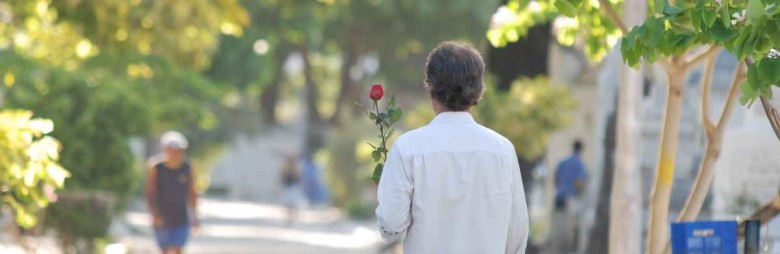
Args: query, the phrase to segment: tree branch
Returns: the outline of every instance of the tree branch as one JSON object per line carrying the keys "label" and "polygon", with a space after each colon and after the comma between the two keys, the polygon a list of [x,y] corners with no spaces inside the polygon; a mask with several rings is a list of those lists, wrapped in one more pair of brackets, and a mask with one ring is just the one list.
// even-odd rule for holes
{"label": "tree branch", "polygon": [[[773,130],[778,139],[780,140],[780,114],[778,114],[778,110],[772,105],[768,98],[762,95],[760,98],[764,111]],[[753,64],[753,60],[748,56],[744,61],[746,66],[749,67]]]}
{"label": "tree branch", "polygon": [[603,8],[603,9],[605,13],[612,23],[620,29],[623,35],[624,36],[628,34],[629,30],[624,21],[622,20],[611,6],[607,0],[599,0],[600,7]]}
{"label": "tree branch", "polygon": [[772,128],[776,135],[779,140],[780,140],[780,115],[778,114],[778,110],[772,105],[768,98],[762,95],[760,98],[762,105],[763,108]]}
{"label": "tree branch", "polygon": [[759,220],[762,226],[763,225],[771,220],[780,213],[780,193],[777,194],[773,200],[769,201],[763,206],[754,212],[751,216],[744,220],[739,223],[738,232],[738,237],[740,238],[744,237],[745,229],[745,220]]}
{"label": "tree branch", "polygon": [[720,46],[715,46],[713,45],[707,50],[693,57],[689,60],[685,61],[684,66],[685,70],[688,70],[695,67],[703,61],[704,61],[711,55],[719,53],[721,48]]}
{"label": "tree branch", "polygon": [[745,73],[745,69],[746,65],[740,62],[736,70],[735,71],[731,86],[727,97],[726,102],[717,124],[716,127],[721,132],[725,127],[726,123],[730,117],[732,110],[731,110],[738,94],[739,94],[739,85],[746,77]]}
{"label": "tree branch", "polygon": [[709,137],[714,131],[715,127],[710,117],[710,102],[712,82],[712,77],[714,70],[716,58],[716,55],[711,55],[707,59],[707,64],[701,80],[702,91],[701,92],[701,101],[702,115],[703,125]]}

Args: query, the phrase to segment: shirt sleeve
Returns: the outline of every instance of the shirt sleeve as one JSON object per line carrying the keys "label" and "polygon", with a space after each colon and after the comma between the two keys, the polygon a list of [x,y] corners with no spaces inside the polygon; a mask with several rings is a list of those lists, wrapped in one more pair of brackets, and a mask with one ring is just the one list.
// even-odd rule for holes
{"label": "shirt sleeve", "polygon": [[378,206],[376,210],[376,214],[378,221],[379,230],[383,238],[387,241],[396,241],[406,231],[411,222],[411,207],[413,188],[413,181],[412,176],[404,164],[398,146],[394,146],[389,153],[386,163],[384,167],[378,187]]}
{"label": "shirt sleeve", "polygon": [[527,205],[525,197],[524,188],[520,171],[518,160],[513,148],[512,148],[508,158],[510,159],[509,164],[510,175],[512,178],[512,205],[508,233],[508,237],[506,247],[506,253],[511,254],[521,254],[525,253],[529,234],[529,222]]}

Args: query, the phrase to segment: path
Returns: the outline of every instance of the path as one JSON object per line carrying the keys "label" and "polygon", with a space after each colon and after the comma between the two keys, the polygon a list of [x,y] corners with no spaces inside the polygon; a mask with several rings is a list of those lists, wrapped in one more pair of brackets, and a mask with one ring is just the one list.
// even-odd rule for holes
{"label": "path", "polygon": [[[223,201],[215,199],[202,199],[200,208],[203,227],[191,240],[186,253],[309,253],[375,253],[382,241],[376,231],[373,222],[358,222],[347,220],[337,210],[305,210],[301,212],[298,222],[290,226],[286,225],[284,218],[284,209],[280,206],[256,203]],[[153,238],[148,214],[140,209],[131,209],[121,220],[125,226],[113,228],[122,244],[129,248],[130,253],[157,253]],[[137,208],[143,205],[132,205]]]}

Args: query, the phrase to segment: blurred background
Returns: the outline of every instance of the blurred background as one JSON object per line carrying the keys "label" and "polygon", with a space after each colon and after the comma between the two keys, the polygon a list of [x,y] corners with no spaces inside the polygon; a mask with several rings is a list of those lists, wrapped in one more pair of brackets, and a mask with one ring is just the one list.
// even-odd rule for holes
{"label": "blurred background", "polygon": [[[187,136],[191,145],[188,154],[196,169],[203,226],[191,240],[186,253],[394,253],[399,244],[381,242],[374,222],[375,185],[370,179],[374,164],[368,142],[377,142],[375,128],[356,104],[368,105],[370,84],[383,83],[387,94],[395,96],[404,114],[394,137],[428,123],[434,115],[421,81],[426,53],[443,40],[468,41],[482,52],[488,64],[487,93],[473,113],[480,122],[513,140],[518,153],[531,213],[532,232],[529,253],[548,253],[556,235],[551,225],[554,190],[551,175],[558,162],[571,154],[571,142],[582,140],[585,148],[582,157],[590,176],[576,246],[579,253],[606,253],[608,206],[614,159],[616,93],[622,65],[618,52],[601,52],[603,60],[593,63],[581,43],[559,44],[555,37],[566,36],[567,20],[536,24],[520,40],[495,49],[485,34],[502,19],[499,0],[198,0],[8,0],[0,1],[0,146],[0,197],[2,201],[0,253],[157,253],[143,194],[148,159],[161,151],[157,138],[167,130],[178,130]],[[718,167],[740,167],[749,163],[766,187],[744,188],[757,177],[734,178],[720,173],[703,213],[713,218],[745,214],[774,196],[780,173],[768,171],[780,162],[758,152],[779,146],[759,110],[738,108],[724,142],[736,152],[724,152]],[[642,102],[642,200],[646,204],[654,169],[664,95],[664,80],[653,68],[645,72]],[[699,120],[698,89],[685,89],[688,98],[684,106],[676,186],[691,186],[704,146],[704,131]],[[297,216],[290,222],[285,209],[283,168],[297,169],[303,189]],[[731,76],[715,77],[713,104],[722,106]],[[737,62],[726,52],[718,61],[716,73],[731,73]],[[672,210],[680,209],[690,187],[682,187],[673,192]],[[15,155],[31,153],[26,148],[42,155],[21,161]],[[700,69],[688,80],[694,87],[701,75]]]}

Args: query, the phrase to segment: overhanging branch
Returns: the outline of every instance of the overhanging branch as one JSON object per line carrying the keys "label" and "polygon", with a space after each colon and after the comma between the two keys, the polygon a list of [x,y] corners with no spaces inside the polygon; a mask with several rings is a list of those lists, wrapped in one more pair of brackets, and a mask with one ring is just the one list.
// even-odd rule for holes
{"label": "overhanging branch", "polygon": [[628,28],[625,23],[618,15],[612,7],[607,0],[599,0],[600,7],[604,10],[604,12],[613,24],[619,28],[624,36],[628,34],[629,32]]}
{"label": "overhanging branch", "polygon": [[780,141],[780,114],[778,114],[778,110],[773,106],[767,97],[762,95],[760,98],[764,111],[776,136]]}
{"label": "overhanging branch", "polygon": [[693,57],[685,62],[684,65],[685,70],[688,70],[695,67],[699,64],[704,61],[710,56],[714,54],[716,54],[720,52],[720,47],[718,46],[713,45],[707,50]]}
{"label": "overhanging branch", "polygon": [[[768,120],[778,140],[780,140],[780,115],[777,109],[772,105],[768,97],[762,95],[760,98],[761,103]],[[753,59],[747,57],[744,61],[746,66],[749,68],[753,63]]]}

